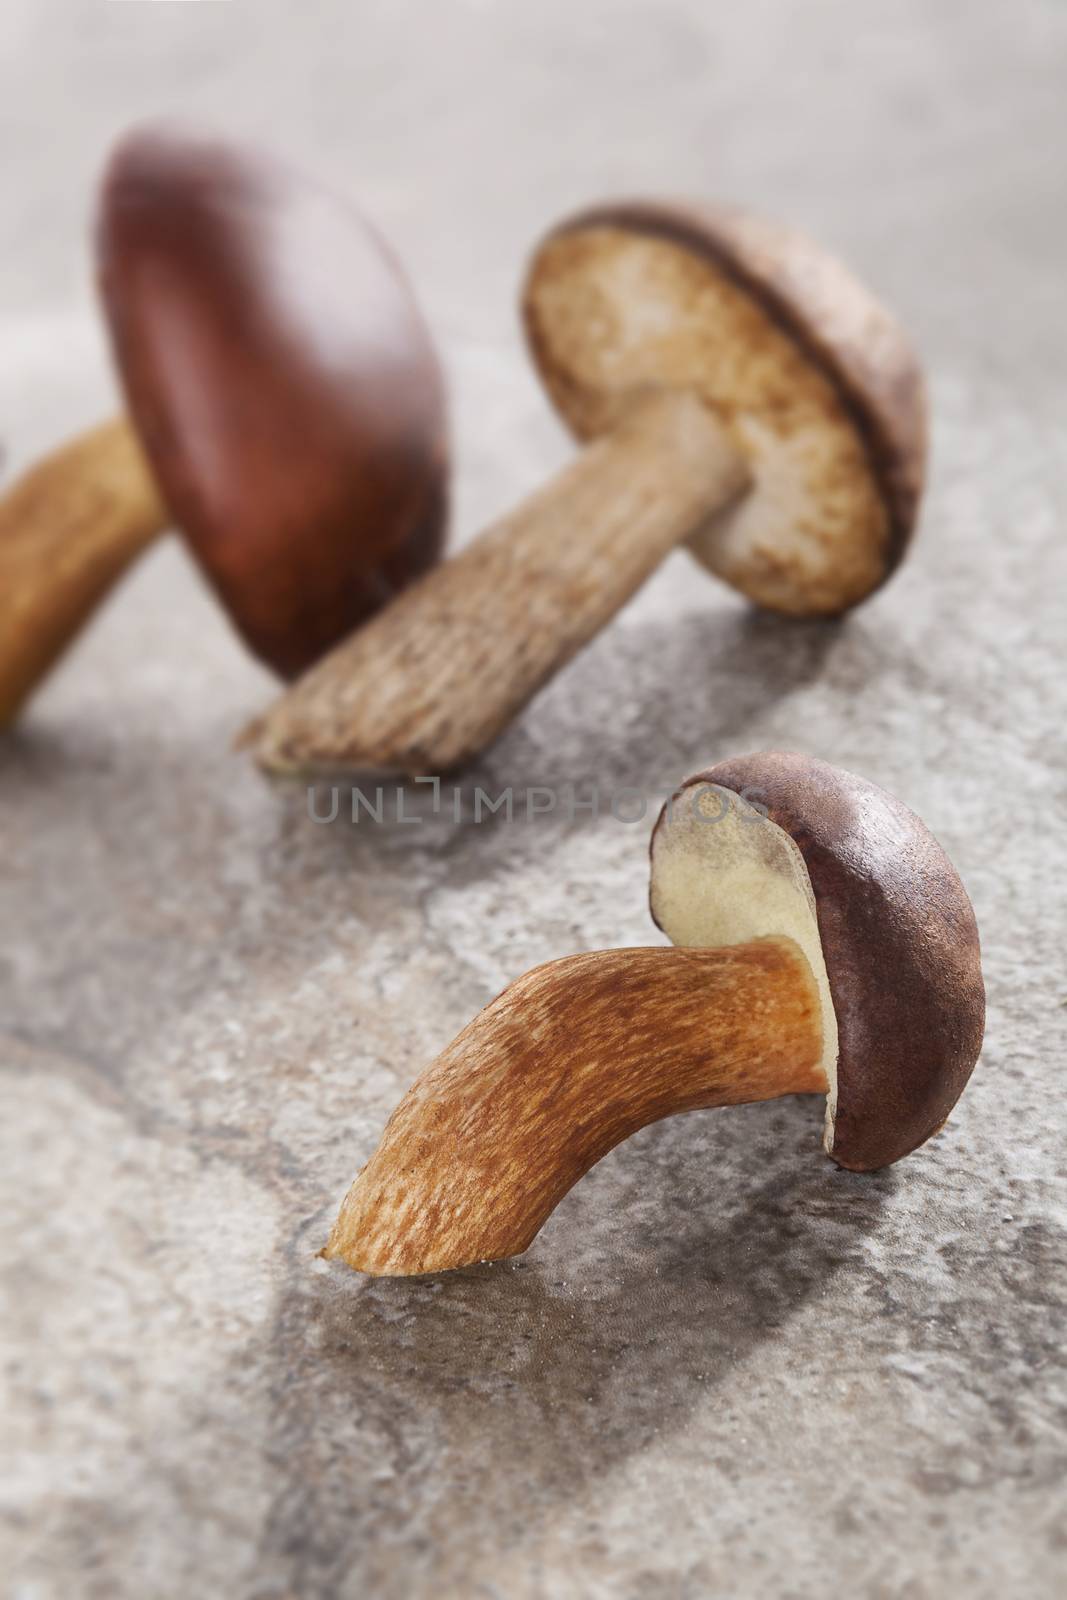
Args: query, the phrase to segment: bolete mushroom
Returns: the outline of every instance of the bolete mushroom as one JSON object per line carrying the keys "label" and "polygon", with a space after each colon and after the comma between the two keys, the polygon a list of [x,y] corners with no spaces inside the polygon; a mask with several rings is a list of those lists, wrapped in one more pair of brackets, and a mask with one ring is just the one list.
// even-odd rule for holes
{"label": "bolete mushroom", "polygon": [[68,444],[30,470],[0,501],[0,724],[8,724],[128,564],[173,521],[179,528],[251,651],[285,678],[297,674],[367,619],[440,555],[445,518],[445,405],[439,364],[409,287],[391,252],[352,206],[257,150],[149,126],[127,134],[113,154],[102,185],[96,239],[101,288],[129,413]]}
{"label": "bolete mushroom", "polygon": [[825,1148],[838,1165],[858,1171],[880,1168],[910,1153],[941,1128],[966,1084],[981,1048],[985,1007],[978,934],[969,898],[950,860],[916,815],[873,783],[802,754],[764,753],[728,760],[687,781],[663,810],[651,837],[651,913],[676,948],[618,949],[575,955],[536,968],[503,990],[423,1073],[392,1115],[376,1151],[350,1188],[323,1254],[371,1274],[400,1275],[442,1270],[522,1252],[572,1185],[611,1148],[648,1123],[680,1112],[806,1093],[826,1095]]}
{"label": "bolete mushroom", "polygon": [[834,616],[866,599],[900,562],[912,533],[925,469],[925,414],[920,367],[903,332],[863,286],[818,246],[790,229],[731,212],[648,204],[605,207],[563,223],[537,248],[522,300],[530,346],[550,396],[586,449],[561,475],[412,589],[365,631],[327,656],[260,721],[256,742],[259,763],[276,773],[361,769],[435,775],[465,762],[493,740],[522,706],[610,619],[675,546],[685,540],[700,561],[761,606],[799,617]]}

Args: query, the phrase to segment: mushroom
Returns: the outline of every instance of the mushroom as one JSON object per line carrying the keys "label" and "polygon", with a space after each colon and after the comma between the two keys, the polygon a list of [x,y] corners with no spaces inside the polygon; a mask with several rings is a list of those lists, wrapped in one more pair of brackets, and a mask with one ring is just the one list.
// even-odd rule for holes
{"label": "mushroom", "polygon": [[925,465],[925,413],[920,369],[905,335],[865,288],[820,247],[790,229],[731,212],[637,203],[603,208],[563,223],[536,249],[522,300],[530,347],[550,396],[585,449],[567,470],[412,589],[358,637],[339,646],[281,699],[260,723],[254,740],[261,765],[275,773],[354,769],[437,775],[467,761],[490,743],[544,683],[603,627],[676,545],[684,541],[701,562],[760,606],[798,617],[832,617],[865,600],[902,560],[915,521]]}
{"label": "mushroom", "polygon": [[102,185],[97,235],[98,273],[129,413],[68,444],[32,468],[0,502],[0,726],[8,724],[107,592],[141,551],[174,521],[250,649],[283,677],[293,677],[363,622],[439,556],[446,517],[444,388],[434,350],[405,278],[383,241],[350,205],[256,150],[148,126],[129,133],[114,151]]}
{"label": "mushroom", "polygon": [[825,1148],[838,1165],[860,1172],[883,1167],[912,1152],[941,1128],[968,1081],[981,1047],[985,1009],[978,934],[971,904],[953,865],[917,816],[873,783],[805,755],[771,752],[730,759],[686,781],[658,818],[651,844],[651,912],[675,947],[606,950],[566,957],[527,972],[487,1006],[421,1075],[389,1120],[379,1146],[347,1194],[323,1255],[372,1274],[405,1275],[446,1269],[523,1252],[563,1196],[606,1152],[644,1125],[679,1112],[815,1092],[826,1095]]}

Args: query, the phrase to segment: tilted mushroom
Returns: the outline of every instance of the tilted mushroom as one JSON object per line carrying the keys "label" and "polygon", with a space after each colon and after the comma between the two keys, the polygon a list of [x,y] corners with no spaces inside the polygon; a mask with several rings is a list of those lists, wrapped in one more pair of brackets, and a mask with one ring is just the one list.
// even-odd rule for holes
{"label": "tilted mushroom", "polygon": [[659,816],[651,844],[651,911],[676,948],[618,949],[576,955],[536,968],[503,990],[423,1073],[391,1117],[376,1151],[352,1185],[323,1254],[375,1275],[433,1272],[525,1251],[555,1206],[592,1165],[641,1126],[679,1112],[805,1093],[826,1094],[825,1147],[836,1163],[852,1170],[880,1169],[913,1151],[941,1128],[968,1081],[981,1046],[985,1007],[978,934],[971,904],[951,861],[915,814],[873,783],[801,754],[765,753],[728,760],[687,781]]}
{"label": "tilted mushroom", "polygon": [[129,133],[114,152],[102,187],[97,242],[101,286],[129,411],[37,463],[0,501],[0,726],[10,722],[116,580],[164,529],[175,522],[251,650],[284,677],[298,674],[438,559],[446,520],[444,388],[434,350],[405,278],[380,238],[350,205],[253,149],[149,127]]}
{"label": "tilted mushroom", "polygon": [[586,213],[554,230],[534,255],[525,287],[524,312],[532,352],[551,397],[578,439],[593,441],[564,473],[411,590],[360,636],[342,645],[280,699],[258,727],[257,759],[273,772],[364,769],[435,775],[459,765],[488,745],[535,692],[602,628],[682,540],[704,564],[759,605],[796,616],[833,616],[863,601],[901,561],[915,520],[925,465],[925,415],[920,368],[902,331],[865,289],[825,251],[791,230],[734,213],[633,204]]}

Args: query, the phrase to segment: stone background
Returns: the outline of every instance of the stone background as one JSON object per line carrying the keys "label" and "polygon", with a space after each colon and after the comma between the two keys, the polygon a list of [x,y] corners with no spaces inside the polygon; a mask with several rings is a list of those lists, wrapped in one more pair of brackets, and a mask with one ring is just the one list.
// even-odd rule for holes
{"label": "stone background", "polygon": [[4,474],[115,403],[88,282],[85,231],[93,181],[108,142],[129,119],[166,110],[266,137],[355,190],[405,255],[441,340],[455,397],[458,538],[534,484],[569,451],[525,366],[511,303],[524,249],[555,216],[592,196],[646,190],[721,195],[801,223],[847,255],[901,313],[928,354],[934,410],[934,475],[915,556],[893,584],[843,626],[791,627],[750,613],[680,556],[493,750],[471,781],[521,787],[583,777],[664,788],[685,771],[740,748],[799,746],[865,772],[908,800],[941,836],[971,888],[985,939],[990,1005],[987,1047],[972,1086],[944,1135],[891,1173],[853,1178],[821,1159],[813,1101],[695,1115],[649,1129],[605,1160],[567,1199],[524,1259],[431,1280],[373,1282],[313,1260],[339,1198],[414,1072],[512,975],[553,954],[654,939],[645,914],[646,826],[550,815],[528,825],[313,826],[301,790],[271,790],[228,745],[271,686],[239,649],[174,541],[145,559],[0,752],[0,1023],[5,1402],[1,1579],[20,1600],[60,1597],[667,1597],[1053,1597],[1067,1592],[1067,1203],[1064,1144],[1064,762],[1067,8],[1060,0],[843,0],[799,6],[788,0],[359,0],[351,5],[7,3],[0,24],[0,435]]}

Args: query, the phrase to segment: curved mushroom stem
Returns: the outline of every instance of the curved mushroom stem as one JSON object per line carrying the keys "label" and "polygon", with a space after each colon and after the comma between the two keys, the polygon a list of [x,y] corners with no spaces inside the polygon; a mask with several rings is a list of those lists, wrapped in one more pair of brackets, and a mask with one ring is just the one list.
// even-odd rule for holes
{"label": "curved mushroom stem", "polygon": [[391,1117],[378,1148],[349,1190],[323,1255],[375,1275],[402,1275],[444,1270],[524,1251],[561,1198],[605,1153],[644,1125],[682,1111],[770,1099],[784,1094],[826,1092],[819,999],[810,966],[794,940],[769,937],[719,949],[651,948],[609,950],[565,958],[532,970],[505,989],[422,1074]]}
{"label": "curved mushroom stem", "polygon": [[134,431],[120,418],[94,429],[36,464],[0,499],[0,593],[4,614],[0,640],[0,729],[15,720],[20,708],[131,562],[166,528],[169,519]]}
{"label": "curved mushroom stem", "polygon": [[243,736],[264,768],[277,773],[360,770],[436,775],[460,765],[486,747],[547,680],[605,625],[670,552],[737,496],[748,485],[747,465],[711,411],[689,392],[663,390],[639,399],[610,434],[587,447],[570,467],[446,564],[427,575],[300,680]]}

